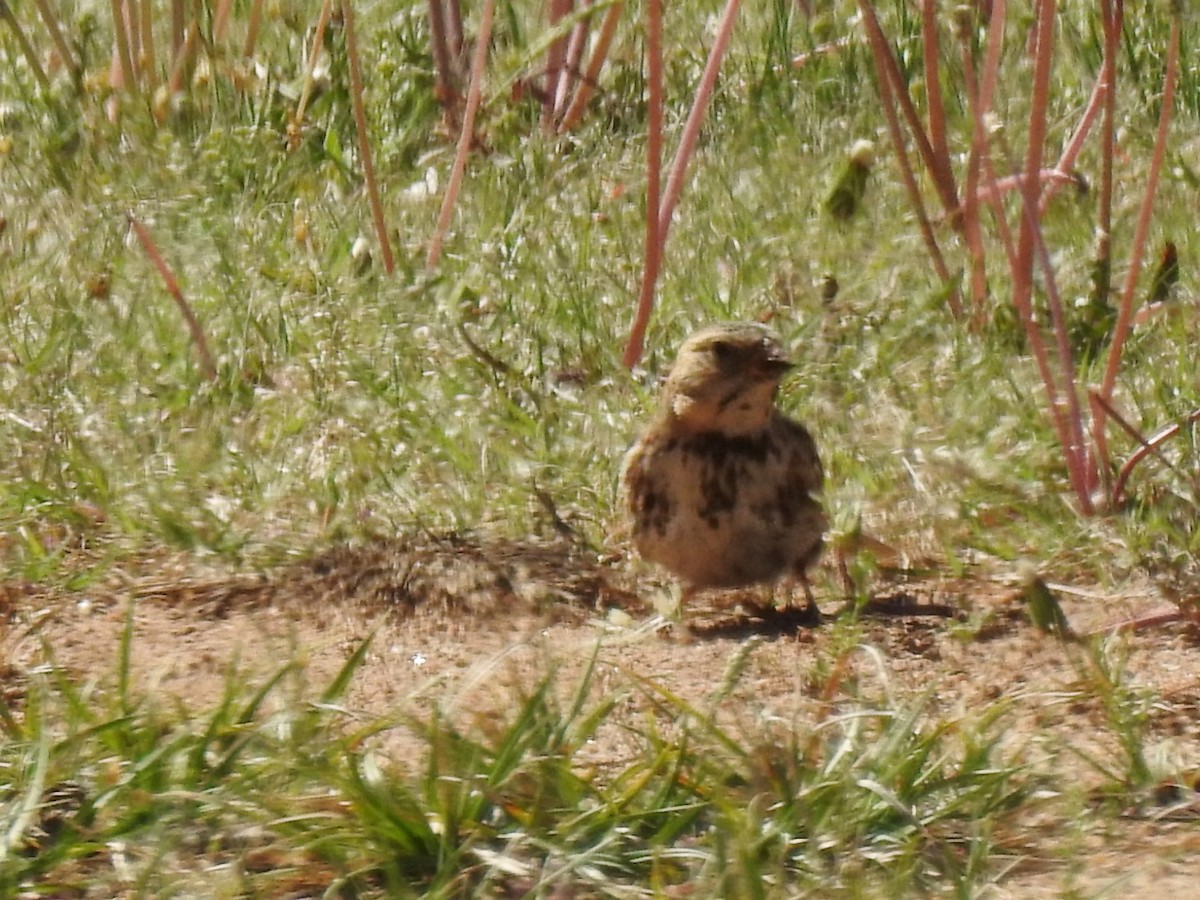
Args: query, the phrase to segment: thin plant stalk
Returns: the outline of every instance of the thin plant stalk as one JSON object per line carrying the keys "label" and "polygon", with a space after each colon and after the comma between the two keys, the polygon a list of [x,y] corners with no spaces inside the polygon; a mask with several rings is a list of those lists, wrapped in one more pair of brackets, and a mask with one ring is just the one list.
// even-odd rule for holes
{"label": "thin plant stalk", "polygon": [[[963,44],[963,63],[968,95],[968,103],[972,118],[972,142],[968,166],[968,183],[964,204],[964,233],[972,253],[981,252],[983,247],[973,248],[973,239],[981,240],[980,201],[986,200],[990,205],[997,232],[1011,269],[1015,264],[1015,249],[1005,210],[999,200],[1000,191],[996,189],[997,179],[991,156],[987,115],[994,92],[1003,37],[1004,0],[996,0],[988,28],[983,76],[976,78],[969,47],[965,38]],[[973,264],[974,324],[978,329],[984,324],[983,292],[987,283],[979,283],[986,278],[985,261],[981,259]],[[987,188],[978,188],[980,176],[986,178]]]}
{"label": "thin plant stalk", "polygon": [[830,56],[840,52],[854,43],[855,39],[847,36],[815,46],[810,50],[801,53],[792,58],[789,65],[793,69],[799,69],[803,68],[815,60],[826,56]]}
{"label": "thin plant stalk", "polygon": [[139,10],[138,0],[124,0],[124,11],[123,22],[129,43],[130,57],[136,81],[140,82],[141,64],[142,53],[141,48],[141,16]]}
{"label": "thin plant stalk", "polygon": [[214,17],[213,34],[213,38],[214,44],[221,44],[224,40],[232,7],[233,0],[219,0]]}
{"label": "thin plant stalk", "polygon": [[[1094,388],[1089,391],[1089,397],[1094,406],[1098,406],[1102,408],[1107,416],[1148,453],[1153,453],[1165,466],[1178,474],[1182,474],[1178,468],[1158,450],[1158,445],[1145,437],[1113,406],[1100,397],[1098,390]],[[1177,423],[1159,432],[1159,436],[1165,431],[1176,433],[1179,427]],[[1164,439],[1160,438],[1158,443],[1162,443]]]}
{"label": "thin plant stalk", "polygon": [[979,104],[981,112],[986,114],[992,108],[998,76],[999,66],[1003,44],[1007,0],[993,0],[991,18],[988,29],[984,65],[980,81]]}
{"label": "thin plant stalk", "polygon": [[253,0],[250,13],[245,40],[243,45],[242,56],[247,59],[253,56],[261,25],[263,5],[263,0]]}
{"label": "thin plant stalk", "polygon": [[[879,72],[878,83],[886,121],[900,171],[921,231],[922,237],[938,278],[943,284],[952,285],[951,276],[933,230],[914,172],[909,160],[902,129],[897,113],[895,96],[888,78],[883,72]],[[956,286],[952,286],[949,301],[953,315],[961,317],[961,303]]]}
{"label": "thin plant stalk", "polygon": [[632,369],[640,360],[643,354],[645,333],[653,306],[656,285],[661,264],[662,248],[659,232],[660,181],[661,177],[664,105],[662,0],[647,0],[646,50],[648,105],[646,213],[643,277],[634,321],[623,357],[623,365]]}
{"label": "thin plant stalk", "polygon": [[623,6],[623,2],[618,2],[607,10],[590,58],[586,72],[582,76],[580,86],[573,96],[571,102],[562,118],[559,128],[559,133],[566,133],[578,125],[592,95],[613,39]]}
{"label": "thin plant stalk", "polygon": [[427,6],[431,46],[435,72],[435,97],[447,110],[451,108],[455,92],[455,76],[451,61],[451,57],[446,19],[446,10],[442,0],[427,0]]}
{"label": "thin plant stalk", "polygon": [[50,34],[51,39],[59,56],[63,63],[70,72],[73,78],[78,79],[81,74],[80,67],[69,47],[59,25],[59,17],[49,6],[46,0],[34,0],[40,16]]}
{"label": "thin plant stalk", "polygon": [[449,49],[457,71],[463,51],[464,43],[461,5],[459,0],[447,0],[445,20]]}
{"label": "thin plant stalk", "polygon": [[[984,63],[978,82],[977,93],[969,97],[973,119],[972,153],[978,148],[978,161],[990,187],[998,182],[991,156],[987,116],[993,105],[1003,44],[1007,9],[1006,0],[995,0],[991,5],[985,46]],[[999,236],[1011,271],[1015,267],[1016,253],[1004,208],[994,190],[988,200]],[[976,306],[976,325],[982,326],[983,311],[981,306]],[[964,44],[964,66],[970,71],[970,58]],[[978,226],[978,206],[975,206],[975,222]],[[968,78],[969,90],[975,79]],[[971,239],[967,234],[968,246]],[[977,284],[972,290],[978,290]]]}
{"label": "thin plant stalk", "polygon": [[13,33],[21,52],[39,84],[44,91],[48,91],[52,88],[48,77],[40,63],[37,52],[28,39],[6,0],[0,0],[0,17],[6,22]]}
{"label": "thin plant stalk", "polygon": [[[1033,316],[1031,294],[1027,294],[1020,304],[1014,296],[1014,305],[1023,328],[1046,393],[1048,410],[1067,459],[1073,487],[1076,487],[1076,470],[1073,466],[1072,448],[1079,446],[1079,438],[1073,435],[1071,423],[1063,408],[1071,408],[1072,400],[1060,401],[1060,393],[1043,336]],[[1048,255],[1034,214],[1036,195],[1033,185],[1026,183],[1023,189],[1022,213],[1024,218],[1033,222],[1022,221],[1023,225],[1031,225],[1030,231],[1034,247],[1038,252],[1038,261],[1046,270],[1048,282],[1053,276]],[[1017,268],[1015,251],[1009,237],[1010,269],[1015,275]],[[1068,379],[1064,390],[1073,393],[1076,389],[1073,379]],[[996,135],[1006,158],[1011,158],[1003,144],[1002,135]],[[990,180],[995,181],[995,174],[989,162],[986,168]],[[1081,507],[1087,509],[1090,504],[1090,498],[1086,503],[1081,501]],[[1052,293],[1057,299],[1057,290]],[[1058,321],[1061,321],[1061,307]]]}
{"label": "thin plant stalk", "polygon": [[[1135,229],[1129,264],[1121,296],[1121,301],[1102,380],[1100,395],[1105,401],[1111,401],[1125,343],[1130,330],[1134,312],[1134,297],[1141,268],[1155,202],[1158,182],[1165,155],[1168,131],[1171,119],[1177,77],[1181,24],[1181,15],[1177,9],[1173,9],[1160,115],[1147,180],[1147,184]],[[1109,458],[1105,430],[1105,421],[1102,415],[1095,427],[1095,437],[1102,464],[1106,466]]]}
{"label": "thin plant stalk", "polygon": [[[903,109],[920,156],[938,184],[937,168],[933,161],[933,151],[906,90],[888,44],[870,2],[860,0],[859,4],[876,68],[878,84],[890,136],[898,165],[932,263],[940,281],[951,288],[948,303],[955,318],[962,317],[962,308],[958,288],[953,282],[935,235],[913,170],[909,160],[903,131],[897,113],[897,107]],[[957,198],[947,198],[940,186],[939,191],[946,212],[958,228],[962,225]]]}
{"label": "thin plant stalk", "polygon": [[982,116],[978,113],[979,88],[972,58],[969,35],[963,34],[961,38],[962,62],[969,106],[973,123],[970,147],[967,160],[962,209],[962,228],[970,262],[970,294],[972,305],[972,328],[978,332],[984,325],[987,288],[986,252],[984,248],[978,191],[987,139]]}
{"label": "thin plant stalk", "polygon": [[[1068,171],[1052,168],[1041,168],[1033,177],[1032,181],[1039,189],[1069,185],[1079,186],[1079,179]],[[1015,190],[1020,190],[1028,179],[1026,174],[1022,173],[993,180],[987,187],[982,189],[978,199],[989,200]],[[1039,217],[1044,211],[1045,193],[1043,191],[1038,207]]]}
{"label": "thin plant stalk", "polygon": [[463,120],[451,173],[442,205],[429,248],[427,258],[427,268],[432,269],[438,265],[446,232],[449,226],[457,196],[460,189],[471,144],[474,138],[474,122],[481,101],[483,73],[486,66],[496,0],[485,0],[481,14]]}
{"label": "thin plant stalk", "polygon": [[697,92],[684,127],[679,146],[673,159],[669,175],[659,209],[658,239],[661,247],[665,247],[673,214],[682,192],[688,164],[693,153],[722,62],[729,43],[740,6],[742,0],[728,0],[719,22],[713,46],[710,50]]}
{"label": "thin plant stalk", "polygon": [[[554,131],[554,107],[560,84],[565,77],[564,67],[566,56],[568,36],[563,35],[553,40],[548,48],[544,89],[546,99],[542,106],[541,125],[545,131]],[[551,28],[555,28],[562,19],[572,11],[574,0],[549,0],[549,20]]]}
{"label": "thin plant stalk", "polygon": [[[1102,0],[1100,4],[1105,41],[1101,80],[1107,87],[1103,96],[1103,116],[1101,126],[1101,174],[1097,202],[1096,244],[1093,265],[1092,302],[1106,308],[1111,294],[1112,246],[1113,161],[1115,141],[1115,61],[1120,39],[1121,0],[1115,9],[1111,0]],[[1097,468],[1107,496],[1109,509],[1119,508],[1119,492],[1112,484],[1105,421],[1107,403],[1095,389],[1089,392],[1092,410],[1093,435],[1097,456]]]}
{"label": "thin plant stalk", "polygon": [[171,0],[170,44],[172,59],[177,57],[185,39],[185,0]]}
{"label": "thin plant stalk", "polygon": [[112,48],[109,65],[109,86],[111,91],[105,103],[105,112],[109,123],[115,123],[119,120],[120,106],[120,96],[125,89],[126,81],[118,47],[114,40]]}
{"label": "thin plant stalk", "polygon": [[[1035,222],[1033,226],[1036,253],[1042,270],[1063,385],[1062,391],[1067,407],[1065,415],[1057,415],[1069,478],[1083,514],[1091,516],[1094,512],[1092,494],[1094,475],[1089,466],[1088,448],[1085,442],[1082,415],[1077,389],[1077,382],[1065,316],[1057,287],[1052,264],[1039,223]],[[1036,207],[1036,195],[1033,185],[1027,185],[1023,208],[1031,217]]]}
{"label": "thin plant stalk", "polygon": [[141,35],[140,39],[141,53],[140,65],[145,77],[148,92],[153,93],[158,85],[157,59],[153,34],[153,12],[151,0],[143,0],[140,9],[140,27]]}
{"label": "thin plant stalk", "polygon": [[1103,279],[1098,281],[1096,288],[1100,300],[1107,302],[1110,290],[1112,217],[1113,195],[1113,162],[1116,126],[1115,119],[1115,74],[1116,58],[1119,51],[1123,10],[1123,0],[1118,0],[1115,4],[1108,0],[1102,0],[1101,7],[1104,19],[1105,41],[1102,78],[1108,87],[1104,96],[1101,130],[1101,176],[1098,196],[1097,229],[1098,242],[1095,265],[1102,268]]}
{"label": "thin plant stalk", "polygon": [[136,95],[137,91],[136,78],[131,55],[128,30],[125,26],[126,19],[125,14],[126,4],[120,0],[111,0],[111,4],[115,41],[114,52],[120,73],[120,82],[119,87],[128,90]]}
{"label": "thin plant stalk", "polygon": [[[974,127],[984,138],[982,161],[983,169],[988,185],[996,185],[997,178],[988,138],[987,115],[991,110],[994,99],[1004,39],[1004,29],[1007,6],[1006,0],[994,0],[988,29],[983,70],[979,82],[979,95],[976,107]],[[1005,211],[997,193],[992,195],[990,203],[997,230],[1011,271],[1016,268],[1016,250]]]}
{"label": "thin plant stalk", "polygon": [[1051,201],[1060,188],[1075,181],[1070,174],[1075,162],[1098,115],[1104,106],[1106,98],[1111,92],[1107,69],[1108,61],[1106,52],[1101,74],[1098,78],[1080,121],[1053,169],[1048,171],[1056,173],[1060,177],[1048,179],[1039,202],[1039,213],[1044,215]]}
{"label": "thin plant stalk", "polygon": [[183,79],[190,59],[194,53],[199,41],[199,24],[193,20],[187,27],[185,38],[176,52],[172,65],[168,81],[168,92],[172,95],[179,93],[182,89]]}
{"label": "thin plant stalk", "polygon": [[[1136,467],[1143,459],[1152,454],[1160,458],[1167,466],[1171,465],[1162,455],[1159,448],[1182,431],[1183,424],[1176,422],[1161,429],[1153,435],[1140,441],[1141,445],[1122,466],[1118,474],[1111,492],[1110,508],[1115,510],[1120,508],[1124,500],[1124,493],[1129,478]],[[1200,409],[1191,412],[1185,419],[1185,424],[1193,424],[1200,421]],[[1095,395],[1094,399],[1099,400],[1099,396]]]}
{"label": "thin plant stalk", "polygon": [[217,373],[210,354],[203,330],[194,312],[185,297],[173,272],[163,259],[149,231],[134,215],[131,210],[125,215],[140,244],[164,282],[166,288],[180,310],[187,325],[198,355],[203,376],[209,381],[216,380]]}
{"label": "thin plant stalk", "polygon": [[380,247],[385,272],[390,275],[394,272],[395,264],[387,233],[383,209],[374,170],[363,97],[364,91],[354,23],[353,0],[342,0],[342,7],[346,47],[350,75],[352,103],[366,187],[375,229]]}
{"label": "thin plant stalk", "polygon": [[[554,100],[553,113],[556,122],[560,121],[569,99],[578,88],[582,59],[588,36],[589,19],[583,17],[573,25],[567,47],[563,72],[560,78]],[[591,0],[583,0],[583,7],[591,8]]]}
{"label": "thin plant stalk", "polygon": [[945,112],[939,76],[940,61],[937,26],[937,0],[922,0],[921,7],[922,29],[922,43],[925,73],[925,86],[928,110],[929,136],[932,153],[933,170],[936,183],[948,185],[949,195],[957,197],[946,132]]}
{"label": "thin plant stalk", "polygon": [[[1040,0],[1038,7],[1033,85],[1025,160],[1022,170],[1025,183],[1022,190],[1023,202],[1028,204],[1040,170],[1046,133],[1046,111],[1048,106],[1049,86],[1052,65],[1055,0]],[[1023,214],[1019,222],[1016,266],[1013,272],[1013,303],[1024,319],[1032,321],[1032,301],[1036,216]]]}
{"label": "thin plant stalk", "polygon": [[297,103],[297,108],[293,116],[293,122],[298,125],[302,122],[313,89],[315,67],[324,41],[324,35],[332,14],[332,0],[323,0],[314,31],[309,54],[306,63],[305,76],[300,97]]}
{"label": "thin plant stalk", "polygon": [[953,181],[942,177],[943,173],[935,152],[906,87],[898,64],[882,30],[873,6],[868,0],[859,0],[858,4],[867,32],[879,80],[889,80],[894,97],[908,124],[920,157],[925,167],[931,174],[936,192],[951,223],[957,227],[959,215],[959,202]]}
{"label": "thin plant stalk", "polygon": [[[1016,265],[1014,271],[1014,301],[1035,354],[1048,397],[1051,414],[1058,430],[1071,483],[1082,514],[1089,515],[1094,512],[1091,491],[1093,476],[1089,468],[1073,362],[1065,318],[1038,218],[1039,181],[1046,130],[1046,115],[1053,58],[1055,0],[1042,0],[1038,8],[1032,99],[1022,183],[1022,215],[1019,225]],[[1043,271],[1054,336],[1063,399],[1066,409],[1059,406],[1054,375],[1044,348],[1040,347],[1040,336],[1032,311],[1032,279],[1035,257]]]}

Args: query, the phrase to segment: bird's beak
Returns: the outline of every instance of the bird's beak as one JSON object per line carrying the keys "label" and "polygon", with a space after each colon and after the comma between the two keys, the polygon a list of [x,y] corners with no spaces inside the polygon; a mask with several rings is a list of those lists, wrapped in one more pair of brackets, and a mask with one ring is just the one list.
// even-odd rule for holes
{"label": "bird's beak", "polygon": [[794,368],[794,364],[779,352],[772,352],[755,362],[754,373],[763,380],[779,380],[789,371]]}

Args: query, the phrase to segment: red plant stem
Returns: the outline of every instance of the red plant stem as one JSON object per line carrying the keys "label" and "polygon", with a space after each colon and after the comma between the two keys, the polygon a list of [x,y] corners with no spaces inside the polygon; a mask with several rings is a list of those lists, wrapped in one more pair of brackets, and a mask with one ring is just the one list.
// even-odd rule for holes
{"label": "red plant stem", "polygon": [[[572,88],[578,85],[581,62],[588,35],[589,17],[580,19],[573,25],[567,47],[563,70],[554,99],[553,113],[556,121],[561,120],[562,115],[567,106],[567,101],[572,95]],[[589,10],[592,5],[592,0],[583,0],[583,6]]]}
{"label": "red plant stem", "polygon": [[297,109],[294,115],[294,121],[298,126],[303,120],[306,108],[311,95],[316,64],[323,44],[325,31],[332,14],[332,0],[323,0],[316,25],[313,32],[312,42],[307,61],[304,81],[300,97],[297,103]]}
{"label": "red plant stem", "polygon": [[[1110,506],[1114,509],[1118,509],[1123,500],[1125,487],[1134,469],[1146,456],[1153,454],[1161,457],[1157,449],[1168,440],[1182,431],[1182,424],[1174,423],[1157,432],[1149,438],[1142,441],[1142,445],[1130,457],[1122,467],[1113,486]],[[1200,409],[1191,412],[1185,420],[1189,425],[1200,420]],[[1101,399],[1096,395],[1095,400]]]}
{"label": "red plant stem", "polygon": [[[896,111],[896,103],[889,80],[882,71],[878,71],[878,84],[885,116],[898,165],[925,243],[937,276],[946,285],[952,285],[950,274],[937,242],[908,156],[900,123]],[[952,312],[957,317],[961,315],[961,303],[956,286],[952,286],[952,291],[949,300]],[[878,50],[872,40],[873,52],[878,56]]]}
{"label": "red plant stem", "polygon": [[[540,123],[545,131],[552,131],[554,127],[554,105],[558,92],[558,86],[565,76],[564,69],[568,36],[564,35],[552,41],[547,51],[546,71],[544,89],[546,100],[543,105]],[[561,20],[571,12],[575,0],[549,0],[549,19],[551,28],[556,27]]]}
{"label": "red plant stem", "polygon": [[154,18],[151,0],[144,0],[140,9],[140,26],[141,37],[140,42],[142,49],[141,68],[146,81],[147,91],[152,94],[158,87],[157,59],[153,31]]}
{"label": "red plant stem", "polygon": [[[1037,175],[1041,168],[1046,129],[1046,117],[1052,61],[1055,0],[1039,0],[1033,80],[1033,93],[1029,119],[1028,140],[1023,170],[1022,196],[1024,204],[1030,204]],[[1031,308],[1034,253],[1034,231],[1037,223],[1034,215],[1022,215],[1019,223],[1016,268],[1014,272],[1014,305],[1032,320]]]}
{"label": "red plant stem", "polygon": [[130,56],[135,76],[140,75],[141,69],[141,18],[138,6],[138,0],[124,0],[124,24],[129,43]]}
{"label": "red plant stem", "polygon": [[[1024,303],[1017,303],[1014,297],[1014,305],[1023,328],[1047,395],[1047,403],[1051,418],[1065,453],[1073,444],[1069,426],[1059,399],[1059,392],[1042,335],[1033,316],[1029,295],[1027,293]],[[1009,256],[1010,270],[1015,274],[1017,267],[1015,250],[1001,211],[996,217]],[[985,158],[985,168],[990,182],[996,180],[989,156]],[[1022,209],[1027,216],[1031,205]],[[995,139],[1002,142],[1002,137],[998,134]],[[1035,234],[1040,240],[1040,231]],[[1072,391],[1074,386],[1067,386]]]}
{"label": "red plant stem", "polygon": [[179,93],[182,89],[182,84],[188,61],[194,51],[199,39],[199,28],[197,23],[193,20],[187,28],[185,40],[180,44],[173,61],[168,81],[168,93],[172,95]]}
{"label": "red plant stem", "polygon": [[374,225],[380,247],[385,272],[390,275],[394,272],[395,264],[387,233],[383,209],[374,170],[363,96],[364,91],[354,23],[353,0],[342,0],[343,21],[351,87],[352,104],[366,187]]}
{"label": "red plant stem", "polygon": [[[1123,7],[1122,0],[1118,0],[1115,8],[1112,0],[1101,0],[1100,6],[1105,40],[1101,80],[1107,86],[1103,98],[1103,115],[1100,140],[1101,174],[1097,207],[1096,245],[1093,263],[1093,302],[1107,306],[1111,291],[1113,178],[1113,159],[1115,147],[1115,62],[1119,47]],[[1107,403],[1094,391],[1089,391],[1092,406],[1093,440],[1096,450],[1098,470],[1106,490],[1110,508],[1114,507],[1111,479],[1112,468],[1104,425]]]}
{"label": "red plant stem", "polygon": [[698,89],[684,127],[679,146],[673,159],[668,179],[659,209],[658,239],[660,244],[660,254],[665,245],[674,211],[681,195],[688,164],[693,153],[725,52],[729,43],[740,6],[742,0],[726,0],[726,5],[719,22],[713,46],[710,50]]}
{"label": "red plant stem", "polygon": [[453,104],[455,81],[451,58],[446,20],[446,11],[442,0],[427,0],[427,4],[430,33],[430,41],[435,68],[435,98],[448,110]]}
{"label": "red plant stem", "polygon": [[[1121,370],[1121,356],[1133,322],[1134,293],[1136,289],[1150,229],[1150,218],[1154,210],[1154,198],[1158,190],[1158,176],[1162,170],[1166,147],[1166,137],[1171,119],[1171,108],[1175,100],[1175,82],[1180,56],[1180,13],[1176,10],[1171,18],[1171,35],[1166,57],[1166,71],[1163,81],[1163,107],[1159,114],[1157,132],[1154,136],[1154,148],[1146,178],[1146,191],[1134,230],[1133,246],[1129,259],[1129,267],[1121,294],[1121,305],[1117,311],[1117,322],[1114,328],[1099,393],[1099,399],[1110,403],[1117,378],[1117,372]],[[1102,406],[1092,429],[1100,465],[1107,473],[1110,466],[1108,423]],[[1114,16],[1120,21],[1122,6],[1118,0]],[[1110,496],[1110,506],[1116,504]]]}
{"label": "red plant stem", "polygon": [[261,24],[263,0],[253,0],[242,53],[243,57],[248,58],[253,56]]}
{"label": "red plant stem", "polygon": [[799,69],[804,67],[814,60],[828,55],[832,55],[853,44],[854,38],[847,36],[818,45],[810,50],[799,54],[791,59],[790,67],[794,69]]}
{"label": "red plant stem", "polygon": [[[998,235],[1005,250],[1010,272],[1015,270],[1016,262],[1016,248],[1003,206],[1000,202],[998,192],[990,191],[990,203],[995,221]],[[985,147],[983,162],[984,171],[989,186],[997,183],[997,179],[989,148]]]}
{"label": "red plant stem", "polygon": [[1104,105],[1105,99],[1111,92],[1108,67],[1109,61],[1106,53],[1100,76],[1097,80],[1081,120],[1054,168],[1050,170],[1061,177],[1048,181],[1039,202],[1039,214],[1044,215],[1053,197],[1062,186],[1075,180],[1071,177],[1070,173],[1098,114]]}
{"label": "red plant stem", "polygon": [[125,4],[122,0],[111,0],[116,57],[120,68],[121,78],[121,87],[128,89],[132,93],[137,94],[136,77],[131,55],[128,31],[126,27]]}
{"label": "red plant stem", "polygon": [[[1015,251],[1004,208],[999,201],[1001,191],[996,188],[998,182],[991,160],[986,116],[988,109],[983,103],[984,93],[983,86],[975,81],[969,49],[964,43],[964,70],[967,82],[969,106],[973,121],[971,157],[968,162],[968,184],[964,201],[964,232],[970,240],[972,230],[980,230],[978,200],[985,199],[991,207],[997,230],[1011,270],[1015,265]],[[1003,41],[1003,28],[996,28],[994,19],[988,37],[989,44],[988,59],[992,59],[992,41]],[[973,169],[981,169],[987,180],[987,187],[981,190],[971,183]],[[976,294],[975,327],[982,327],[984,311],[979,298]],[[985,260],[980,259],[977,268],[982,272]],[[993,16],[1001,15],[1003,11],[993,8]],[[975,285],[972,290],[978,290],[979,286]],[[982,246],[977,252],[983,253]]]}
{"label": "red plant stem", "polygon": [[962,210],[964,238],[970,259],[970,294],[972,305],[971,327],[977,332],[985,325],[987,290],[986,259],[980,218],[979,185],[983,155],[986,150],[986,135],[982,116],[979,111],[979,87],[974,68],[969,38],[964,36],[961,44],[963,69],[969,107],[973,123],[970,148],[967,161]]}
{"label": "red plant stem", "polygon": [[1043,381],[1050,396],[1051,412],[1059,433],[1071,482],[1082,514],[1090,515],[1094,512],[1091,490],[1095,475],[1089,468],[1073,362],[1065,318],[1053,275],[1053,271],[1037,217],[1038,181],[1046,130],[1046,113],[1053,53],[1055,0],[1042,0],[1038,9],[1038,25],[1034,67],[1033,101],[1031,107],[1028,143],[1022,182],[1022,216],[1018,234],[1017,265],[1014,274],[1014,301],[1035,351],[1040,340],[1032,312],[1032,270],[1035,254],[1044,272],[1047,299],[1052,321],[1066,411],[1059,407],[1054,388],[1054,376],[1043,348],[1036,354]]}
{"label": "red plant stem", "polygon": [[439,262],[445,234],[449,226],[457,196],[461,187],[467,159],[474,134],[474,122],[481,100],[481,84],[486,64],[496,0],[484,0],[479,26],[462,126],[449,181],[427,255],[427,268],[435,269]]}
{"label": "red plant stem", "polygon": [[959,227],[959,202],[953,179],[942,178],[942,170],[937,161],[937,156],[916,111],[893,53],[880,25],[873,6],[869,0],[859,0],[858,4],[867,32],[880,81],[889,80],[895,98],[907,122],[919,155],[925,167],[930,173],[947,217],[955,228]]}
{"label": "red plant stem", "polygon": [[1155,452],[1156,456],[1169,468],[1175,468],[1166,457],[1159,453],[1151,446],[1146,438],[1131,424],[1125,418],[1116,408],[1099,396],[1097,389],[1089,389],[1089,397],[1094,407],[1100,407],[1124,431],[1139,445]]}
{"label": "red plant stem", "polygon": [[[1039,223],[1033,222],[1033,231],[1038,259],[1043,271],[1046,295],[1051,317],[1067,410],[1065,417],[1059,416],[1061,437],[1070,479],[1083,514],[1091,516],[1095,512],[1092,495],[1095,479],[1095,472],[1089,471],[1087,447],[1085,443],[1082,415],[1076,384],[1076,376],[1065,318],[1050,258]],[[1028,187],[1023,208],[1027,215],[1033,215],[1035,193]]]}
{"label": "red plant stem", "polygon": [[[991,109],[994,98],[1003,43],[1007,0],[994,0],[988,30],[984,66],[979,89],[978,113],[974,127],[984,135],[982,163],[989,184],[994,185],[997,181],[990,150],[986,116]],[[990,202],[998,233],[1004,246],[1010,272],[1016,271],[1016,252],[1006,215],[998,196],[993,196]]]}
{"label": "red plant stem", "polygon": [[946,132],[945,113],[940,80],[940,58],[937,27],[937,0],[921,0],[922,42],[926,94],[928,109],[929,135],[935,183],[949,185],[951,195],[957,197]]}
{"label": "red plant stem", "polygon": [[141,246],[162,278],[168,292],[172,297],[180,310],[188,327],[199,358],[203,376],[208,380],[215,380],[217,375],[202,328],[190,305],[186,300],[175,276],[163,259],[148,229],[133,215],[132,211],[127,211],[126,216]]}
{"label": "red plant stem", "polygon": [[185,20],[185,0],[171,0],[170,43],[171,59],[176,57],[184,42]]}
{"label": "red plant stem", "polygon": [[581,119],[593,92],[613,38],[623,6],[623,2],[618,2],[607,10],[602,26],[586,71],[559,126],[559,133],[566,133],[575,127]]}
{"label": "red plant stem", "polygon": [[[987,187],[983,189],[977,199],[987,201],[1013,190],[1021,189],[1026,178],[1024,174],[1007,176],[991,182]],[[1067,171],[1051,168],[1042,168],[1035,175],[1035,183],[1054,186],[1067,184],[1078,185],[1079,179]],[[1038,208],[1039,216],[1045,209],[1040,204]]]}
{"label": "red plant stem", "polygon": [[631,369],[639,362],[643,354],[645,333],[653,306],[656,285],[661,264],[662,248],[659,231],[660,186],[662,159],[664,105],[662,0],[647,0],[646,48],[648,101],[646,223],[643,276],[635,317],[623,356],[623,365]]}
{"label": "red plant stem", "polygon": [[218,0],[217,8],[214,15],[213,36],[214,45],[221,43],[224,39],[232,6],[232,0]]}
{"label": "red plant stem", "polygon": [[1007,0],[993,0],[991,18],[989,24],[984,65],[980,88],[980,107],[985,112],[991,109],[993,103],[1003,42],[1003,38],[1006,15]]}
{"label": "red plant stem", "polygon": [[[1123,14],[1123,0],[1102,0],[1101,5],[1105,35],[1105,47],[1102,68],[1102,79],[1107,86],[1103,101],[1104,113],[1101,129],[1101,178],[1098,202],[1098,233],[1100,241],[1097,258],[1106,262],[1110,259],[1113,182],[1113,159],[1115,147],[1115,102],[1116,59],[1119,51]],[[1108,284],[1103,286],[1107,297]]]}
{"label": "red plant stem", "polygon": [[[1136,225],[1130,260],[1099,395],[1106,401],[1111,401],[1125,343],[1129,333],[1134,311],[1134,297],[1149,231],[1159,177],[1165,155],[1167,135],[1172,113],[1178,66],[1181,14],[1173,11],[1164,82],[1162,104],[1148,176],[1146,190]],[[1105,423],[1103,416],[1096,424],[1095,437],[1102,461],[1107,461],[1108,456],[1104,430]]]}
{"label": "red plant stem", "polygon": [[456,73],[460,64],[464,43],[461,6],[459,0],[447,0],[445,22],[447,29],[447,40]]}
{"label": "red plant stem", "polygon": [[1086,632],[1079,636],[1084,639],[1120,634],[1132,633],[1143,629],[1156,627],[1190,619],[1195,622],[1196,615],[1185,608],[1162,608],[1157,611],[1121,621]]}

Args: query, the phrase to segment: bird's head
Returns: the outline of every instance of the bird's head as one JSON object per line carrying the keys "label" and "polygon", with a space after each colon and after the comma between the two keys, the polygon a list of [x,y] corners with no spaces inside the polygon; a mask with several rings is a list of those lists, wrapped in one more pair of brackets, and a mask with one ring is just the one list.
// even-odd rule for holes
{"label": "bird's head", "polygon": [[728,436],[751,434],[765,427],[773,412],[775,396],[782,378],[792,367],[780,343],[768,329],[753,323],[728,323],[707,327],[693,334],[685,341],[667,379],[664,396],[665,412],[676,424],[691,432],[718,431]]}

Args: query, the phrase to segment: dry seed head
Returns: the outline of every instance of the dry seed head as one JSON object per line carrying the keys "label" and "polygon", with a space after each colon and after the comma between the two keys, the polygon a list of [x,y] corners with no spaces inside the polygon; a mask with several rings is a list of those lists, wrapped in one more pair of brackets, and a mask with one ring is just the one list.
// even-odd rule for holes
{"label": "dry seed head", "polygon": [[849,156],[852,164],[865,169],[869,169],[874,165],[876,148],[873,142],[865,139],[860,139],[852,145]]}

